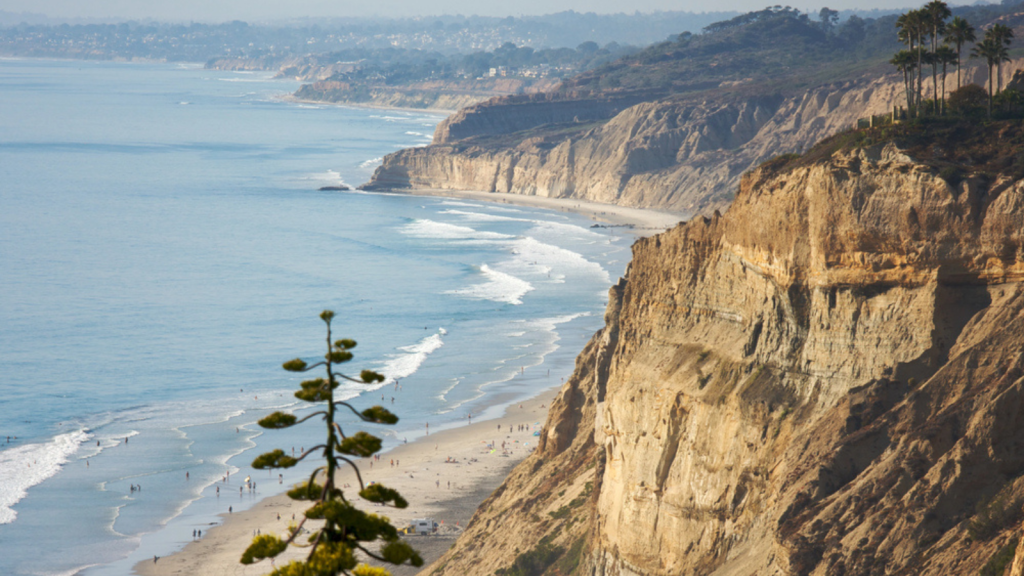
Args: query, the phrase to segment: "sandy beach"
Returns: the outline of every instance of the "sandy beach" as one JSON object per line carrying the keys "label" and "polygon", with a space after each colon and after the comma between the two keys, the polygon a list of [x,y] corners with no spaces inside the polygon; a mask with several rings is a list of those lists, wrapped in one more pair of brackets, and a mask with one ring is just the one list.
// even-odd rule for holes
{"label": "sandy beach", "polygon": [[[503,416],[429,434],[381,454],[379,462],[361,461],[360,469],[364,482],[376,481],[398,490],[411,503],[407,509],[382,508],[363,502],[366,510],[386,515],[400,528],[415,519],[428,517],[443,525],[438,535],[408,537],[428,565],[450,547],[481,502],[499,486],[511,469],[535,448],[538,439],[534,434],[546,420],[547,408],[560,387],[553,387],[526,402],[509,406]],[[262,499],[248,510],[220,515],[222,522],[171,556],[139,562],[133,569],[141,576],[221,574],[243,576],[260,576],[274,569],[269,559],[246,567],[237,561],[257,531],[285,536],[293,517],[300,521],[309,503],[292,501],[284,493]],[[542,208],[585,215],[601,225],[627,228],[637,235],[650,236],[673,226],[682,220],[682,215],[585,201],[473,191],[422,190],[402,191],[394,193],[476,200]],[[349,485],[348,495],[358,491],[356,475],[346,467],[339,476],[339,485]],[[387,566],[395,576],[412,576],[420,571],[416,568]],[[302,550],[293,548],[275,559],[279,563],[302,557]]]}
{"label": "sandy beach", "polygon": [[541,208],[556,211],[576,213],[587,217],[602,226],[627,228],[639,236],[651,236],[674,226],[689,217],[682,214],[614,205],[583,200],[492,192],[436,189],[404,189],[385,193],[389,193],[465,199]]}
{"label": "sandy beach", "polygon": [[[411,504],[405,509],[385,508],[362,502],[365,510],[388,516],[396,526],[402,527],[417,518],[432,518],[443,526],[435,536],[410,536],[409,540],[428,564],[449,548],[477,507],[501,482],[511,468],[534,449],[538,438],[532,433],[540,429],[557,388],[553,388],[526,402],[510,406],[502,417],[435,432],[381,454],[378,463],[363,458],[359,466],[364,482],[376,481],[398,490]],[[210,529],[179,552],[154,562],[149,560],[138,563],[133,570],[141,576],[195,575],[216,574],[251,576],[266,574],[274,568],[268,559],[248,566],[239,563],[240,556],[250,543],[255,532],[284,535],[293,515],[298,521],[310,503],[292,501],[283,493],[262,500],[246,511],[220,515],[224,523]],[[344,468],[338,478],[339,484],[353,486],[345,491],[352,496],[357,490],[356,477],[350,468]],[[395,576],[414,575],[420,570],[412,567],[388,567]],[[300,558],[302,550],[293,548],[279,557],[277,562]]]}

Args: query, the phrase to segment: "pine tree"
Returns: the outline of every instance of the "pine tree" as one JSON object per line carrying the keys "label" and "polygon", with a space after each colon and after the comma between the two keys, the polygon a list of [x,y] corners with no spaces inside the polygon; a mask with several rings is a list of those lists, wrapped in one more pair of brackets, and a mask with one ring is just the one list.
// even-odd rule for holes
{"label": "pine tree", "polygon": [[[240,558],[241,564],[247,564],[279,555],[291,545],[310,549],[304,561],[293,561],[274,570],[270,576],[335,576],[339,574],[358,576],[387,576],[386,570],[359,563],[354,556],[358,551],[379,561],[397,565],[408,563],[419,568],[424,562],[413,548],[399,538],[398,531],[386,517],[366,513],[356,508],[336,486],[335,477],[342,462],[354,468],[360,487],[359,496],[370,502],[402,508],[408,505],[398,492],[380,484],[364,485],[358,467],[350,457],[369,457],[381,449],[381,440],[361,430],[347,436],[337,421],[337,409],[350,410],[360,421],[381,424],[396,424],[399,418],[381,406],[374,406],[361,412],[347,402],[334,400],[334,392],[343,380],[363,385],[384,381],[384,376],[369,370],[363,370],[357,379],[335,371],[337,366],[352,360],[355,341],[343,338],[332,343],[331,322],[335,313],[326,309],[319,317],[327,324],[327,352],[323,360],[310,365],[298,358],[284,363],[283,369],[293,372],[305,372],[323,366],[327,377],[303,381],[295,395],[298,399],[321,405],[322,409],[300,419],[291,414],[276,412],[260,420],[259,426],[269,429],[287,428],[318,416],[325,422],[326,440],[297,457],[288,456],[280,449],[263,454],[253,461],[252,466],[257,469],[290,468],[311,454],[321,453],[327,462],[314,470],[308,481],[295,486],[288,494],[294,500],[310,501],[312,505],[305,513],[305,517],[286,540],[272,535],[258,535]],[[306,520],[323,520],[323,526],[313,532],[305,543],[296,541]],[[379,541],[383,543],[376,552],[368,545]]]}

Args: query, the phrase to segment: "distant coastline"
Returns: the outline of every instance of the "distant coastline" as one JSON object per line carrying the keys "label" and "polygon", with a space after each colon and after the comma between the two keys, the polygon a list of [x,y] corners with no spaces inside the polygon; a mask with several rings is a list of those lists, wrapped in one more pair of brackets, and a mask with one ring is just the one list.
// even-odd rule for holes
{"label": "distant coastline", "polygon": [[651,236],[671,228],[688,219],[689,215],[643,208],[628,207],[569,198],[556,198],[505,193],[465,190],[427,189],[397,189],[395,190],[374,190],[373,193],[392,194],[454,198],[524,206],[578,214],[607,225],[626,227],[639,236]]}
{"label": "distant coastline", "polygon": [[276,98],[282,101],[299,104],[319,105],[330,106],[341,106],[381,110],[406,111],[435,114],[451,115],[458,110],[409,107],[382,105],[384,104],[345,102],[334,102],[317,100],[303,99],[294,96],[294,94],[288,93],[279,95]]}

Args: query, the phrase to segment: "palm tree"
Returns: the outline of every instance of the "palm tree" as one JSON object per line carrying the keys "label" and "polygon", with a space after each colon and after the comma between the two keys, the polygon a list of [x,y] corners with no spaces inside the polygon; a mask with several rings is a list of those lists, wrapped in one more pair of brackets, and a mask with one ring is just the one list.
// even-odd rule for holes
{"label": "palm tree", "polygon": [[945,114],[946,83],[947,73],[947,65],[956,63],[959,64],[959,54],[954,51],[948,44],[944,44],[938,47],[934,54],[935,59],[942,67],[942,72],[941,74],[942,80],[941,84],[942,88],[942,93],[940,103],[941,104],[940,113]]}
{"label": "palm tree", "polygon": [[1001,63],[1009,60],[1007,47],[1012,44],[1014,34],[1011,28],[1002,24],[996,24],[986,31],[986,38],[991,37],[994,42],[1000,47],[999,53],[999,57],[996,62],[996,95],[1001,91]]}
{"label": "palm tree", "polygon": [[957,89],[961,88],[961,54],[963,45],[969,42],[976,42],[975,29],[966,20],[958,16],[953,18],[946,28],[946,32],[945,41],[952,44],[956,47],[957,81]]}
{"label": "palm tree", "polygon": [[896,22],[896,26],[899,30],[898,37],[907,44],[912,54],[916,52],[917,63],[916,68],[918,73],[916,87],[914,91],[913,106],[919,115],[919,106],[921,98],[921,87],[922,83],[921,72],[923,61],[923,38],[926,31],[929,27],[924,12],[920,10],[911,10],[899,17]]}
{"label": "palm tree", "polygon": [[[935,54],[938,47],[940,35],[945,33],[946,24],[946,20],[951,16],[951,12],[947,4],[941,0],[933,0],[923,7],[923,11],[927,16],[927,20],[930,25],[931,54]],[[939,100],[937,76],[939,61],[935,58],[931,58],[933,82],[933,97],[937,103]]]}
{"label": "palm tree", "polygon": [[916,57],[910,50],[901,50],[895,54],[889,62],[898,68],[897,69],[903,73],[905,93],[907,104],[908,114],[912,107],[912,72],[915,66],[916,61]]}
{"label": "palm tree", "polygon": [[981,42],[976,43],[971,53],[971,57],[985,58],[988,68],[989,75],[988,82],[988,93],[989,97],[988,108],[988,114],[991,118],[991,114],[993,95],[993,69],[1001,55],[1001,51],[1005,54],[1005,47],[1000,44],[991,37],[987,32],[985,37]]}

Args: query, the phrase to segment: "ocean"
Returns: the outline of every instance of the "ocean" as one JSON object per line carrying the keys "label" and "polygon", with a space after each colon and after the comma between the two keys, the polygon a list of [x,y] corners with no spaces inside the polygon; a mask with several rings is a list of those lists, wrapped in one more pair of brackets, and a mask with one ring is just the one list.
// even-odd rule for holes
{"label": "ocean", "polygon": [[[395,427],[369,427],[391,446],[433,431],[499,415],[505,406],[557,385],[571,373],[575,355],[601,323],[609,286],[626,270],[632,235],[613,229],[592,229],[588,220],[572,214],[490,203],[376,193],[319,191],[320,186],[365,183],[387,152],[428,143],[440,114],[290,103],[279,98],[299,85],[267,74],[212,71],[190,65],[0,59],[0,575],[126,575],[138,560],[170,554],[191,540],[191,529],[208,529],[229,506],[239,511],[310,473],[311,463],[284,472],[284,479],[248,468],[253,457],[270,448],[302,449],[319,435],[314,424],[264,434],[254,422],[275,409],[304,413],[308,406],[291,396],[301,378],[279,367],[294,356],[312,360],[324,352],[322,309],[335,310],[334,335],[359,341],[352,367],[380,370],[389,380],[371,387],[345,386],[342,392],[360,407],[382,403],[403,418]],[[247,474],[257,481],[256,493],[233,494]]]}

